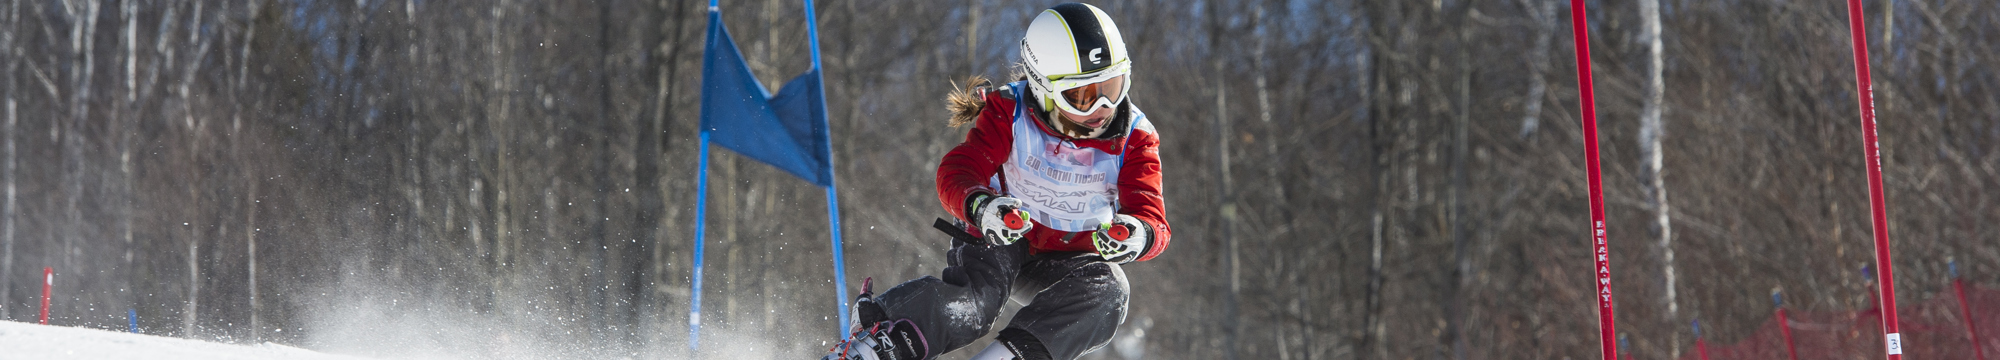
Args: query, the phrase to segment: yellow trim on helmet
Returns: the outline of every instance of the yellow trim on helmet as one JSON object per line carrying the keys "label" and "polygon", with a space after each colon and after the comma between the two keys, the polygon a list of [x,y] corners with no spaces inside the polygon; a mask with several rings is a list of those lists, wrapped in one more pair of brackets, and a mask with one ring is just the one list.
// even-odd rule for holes
{"label": "yellow trim on helmet", "polygon": [[1075,35],[1073,31],[1067,24],[1068,20],[1064,19],[1062,15],[1051,8],[1044,11],[1053,14],[1056,18],[1058,23],[1064,28],[1065,34],[1065,38],[1070,43],[1069,47],[1072,52],[1071,58],[1075,61],[1077,69],[1082,69],[1081,60],[1081,54],[1077,54],[1077,47],[1075,43]]}

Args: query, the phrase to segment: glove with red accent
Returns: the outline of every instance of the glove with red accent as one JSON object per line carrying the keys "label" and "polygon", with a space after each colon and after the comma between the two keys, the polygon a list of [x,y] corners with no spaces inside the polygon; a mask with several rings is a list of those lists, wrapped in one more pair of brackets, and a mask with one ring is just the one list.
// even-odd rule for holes
{"label": "glove with red accent", "polygon": [[1017,198],[997,196],[981,193],[975,195],[967,202],[971,205],[968,212],[969,222],[977,227],[984,239],[994,245],[1010,245],[1020,240],[1033,226],[1030,216],[1023,208],[1025,204]]}
{"label": "glove with red accent", "polygon": [[1144,223],[1133,217],[1128,215],[1119,214],[1114,216],[1112,221],[1101,226],[1100,230],[1093,233],[1093,243],[1098,254],[1106,261],[1122,264],[1134,261],[1146,250],[1150,243],[1150,232]]}

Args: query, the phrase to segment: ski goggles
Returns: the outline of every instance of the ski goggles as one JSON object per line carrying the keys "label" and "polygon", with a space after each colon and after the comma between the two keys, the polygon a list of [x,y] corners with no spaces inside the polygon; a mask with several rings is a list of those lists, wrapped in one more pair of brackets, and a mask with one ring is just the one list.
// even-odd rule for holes
{"label": "ski goggles", "polygon": [[1104,70],[1092,73],[1052,77],[1050,83],[1059,90],[1059,101],[1054,101],[1060,110],[1074,115],[1085,116],[1100,107],[1114,107],[1126,100],[1129,90],[1130,60],[1117,63]]}

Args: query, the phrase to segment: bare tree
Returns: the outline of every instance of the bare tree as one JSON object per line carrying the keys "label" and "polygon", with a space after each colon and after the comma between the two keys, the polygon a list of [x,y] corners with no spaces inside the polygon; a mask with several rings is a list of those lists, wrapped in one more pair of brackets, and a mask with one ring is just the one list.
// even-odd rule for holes
{"label": "bare tree", "polygon": [[89,119],[90,101],[95,67],[95,35],[102,2],[95,1],[65,1],[62,6],[70,24],[68,40],[72,66],[69,70],[70,99],[67,104],[71,109],[63,139],[63,158],[68,166],[65,170],[67,190],[65,213],[67,218],[64,234],[64,244],[61,251],[62,266],[68,269],[79,269],[74,256],[82,251],[79,247],[84,235],[83,211],[78,204],[84,196],[85,171],[85,126]]}
{"label": "bare tree", "polygon": [[1446,335],[1449,339],[1452,359],[1465,359],[1467,354],[1466,324],[1469,300],[1465,294],[1473,271],[1471,258],[1467,255],[1468,239],[1465,227],[1466,168],[1469,155],[1468,147],[1472,100],[1471,82],[1475,75],[1471,64],[1472,44],[1477,24],[1472,17],[1475,13],[1474,1],[1461,3],[1457,13],[1456,43],[1459,48],[1455,55],[1457,78],[1457,102],[1451,126],[1450,184],[1447,190],[1448,213],[1454,265],[1451,270],[1451,278],[1444,293],[1447,313]]}
{"label": "bare tree", "polygon": [[1385,216],[1391,196],[1387,195],[1389,191],[1389,153],[1386,148],[1393,142],[1387,138],[1387,116],[1383,113],[1386,108],[1385,79],[1378,63],[1384,57],[1374,45],[1383,43],[1383,34],[1387,17],[1383,16],[1379,2],[1365,2],[1362,6],[1366,24],[1359,36],[1368,40],[1362,52],[1356,55],[1363,116],[1368,124],[1369,171],[1372,181],[1369,215],[1369,266],[1366,275],[1368,279],[1364,298],[1362,327],[1359,331],[1356,352],[1370,352],[1373,359],[1387,359],[1386,330],[1382,312],[1384,296],[1382,292],[1384,284]]}
{"label": "bare tree", "polygon": [[249,101],[245,100],[249,64],[251,63],[251,47],[255,42],[262,1],[252,0],[244,13],[241,25],[244,35],[237,56],[237,66],[230,94],[237,99],[232,105],[236,114],[232,118],[233,137],[232,145],[247,193],[243,198],[245,249],[245,286],[247,294],[249,322],[248,337],[252,343],[261,342],[263,326],[261,314],[262,307],[258,283],[258,236],[261,231],[258,218],[261,201],[259,190],[261,179],[265,175],[245,153],[244,143],[248,140],[241,119]]}
{"label": "bare tree", "polygon": [[[1224,340],[1225,359],[1236,360],[1242,337],[1242,320],[1240,300],[1242,288],[1242,269],[1240,251],[1240,241],[1233,231],[1236,215],[1230,165],[1229,137],[1231,133],[1227,99],[1227,81],[1218,75],[1212,89],[1214,99],[1214,108],[1209,110],[1214,114],[1213,129],[1217,176],[1216,191],[1221,216],[1215,224],[1220,229],[1218,233],[1227,245],[1224,262],[1228,274],[1227,297],[1224,301],[1224,309],[1226,336]],[[1208,22],[1210,52],[1218,54],[1227,53],[1222,50],[1226,28],[1224,16],[1217,2],[1209,2],[1206,15]],[[1224,56],[1212,56],[1208,62],[1212,64],[1213,76],[1224,73]]]}
{"label": "bare tree", "polygon": [[[1663,286],[1664,319],[1666,324],[1680,324],[1674,263],[1674,252],[1672,244],[1671,213],[1664,181],[1662,139],[1664,135],[1663,118],[1665,81],[1664,76],[1664,48],[1662,40],[1659,0],[1640,0],[1639,6],[1642,23],[1638,40],[1646,50],[1644,96],[1638,133],[1640,166],[1638,173],[1644,191],[1646,204],[1653,212],[1653,221],[1648,226],[1649,234],[1657,239],[1657,250],[1661,255]],[[1680,331],[1673,331],[1668,346],[1671,358],[1679,358]]]}
{"label": "bare tree", "polygon": [[1518,137],[1529,138],[1540,128],[1540,118],[1548,86],[1544,74],[1550,69],[1549,58],[1552,38],[1559,23],[1554,16],[1557,0],[1517,0],[1525,11],[1533,29],[1533,42],[1527,53],[1528,76],[1529,86],[1521,101],[1524,109]]}
{"label": "bare tree", "polygon": [[[611,179],[609,164],[612,115],[612,89],[610,72],[599,70],[597,74],[597,93],[599,101],[594,127],[588,132],[594,140],[595,153],[591,155],[592,165],[591,191],[598,200],[594,201],[595,209],[588,220],[592,225],[592,264],[589,272],[591,312],[593,327],[593,337],[600,346],[609,344],[606,333],[612,321],[609,317],[612,308],[610,290],[612,286],[608,269],[609,260],[610,232],[608,228]],[[611,21],[612,6],[609,1],[600,2],[597,44],[598,48],[597,67],[601,69],[609,69],[612,48],[611,33]]]}
{"label": "bare tree", "polygon": [[[17,156],[15,139],[17,132],[17,104],[12,93],[14,82],[11,78],[13,74],[10,63],[9,76],[9,94],[6,100],[5,147],[6,151],[5,178],[5,194],[4,213],[0,213],[5,218],[0,220],[0,243],[0,273],[11,272],[13,263],[16,225],[15,227],[17,190],[16,183],[16,160]],[[11,277],[0,276],[0,318],[9,317],[7,304],[11,303]]]}
{"label": "bare tree", "polygon": [[[209,121],[195,114],[191,92],[198,73],[205,61],[212,38],[203,36],[204,14],[202,2],[195,2],[189,15],[191,19],[187,28],[187,43],[194,46],[185,66],[181,71],[181,79],[176,92],[181,108],[183,131],[188,135],[190,148],[188,164],[200,164],[205,160],[200,157]],[[182,313],[182,337],[197,337],[197,329],[201,287],[203,280],[199,250],[202,236],[201,226],[182,223],[187,232],[187,251],[186,258],[188,282],[186,289],[187,300]],[[203,176],[197,171],[185,186],[189,198],[199,205],[199,191]]]}
{"label": "bare tree", "polygon": [[6,79],[5,116],[5,157],[4,172],[5,182],[4,205],[0,205],[0,319],[11,318],[10,310],[12,281],[11,273],[13,266],[17,211],[16,207],[17,193],[16,160],[18,156],[16,143],[18,118],[16,98],[19,84],[17,72],[22,57],[17,38],[17,27],[20,22],[20,2],[13,2],[8,7],[7,23],[0,31],[0,51],[8,54],[5,67],[0,70],[5,72]]}
{"label": "bare tree", "polygon": [[117,189],[118,229],[123,249],[118,268],[120,288],[124,292],[119,304],[128,309],[135,309],[138,297],[133,285],[133,279],[136,273],[134,265],[135,249],[133,220],[135,215],[134,203],[136,197],[133,190],[133,163],[132,158],[133,138],[138,126],[137,72],[138,54],[138,4],[134,1],[123,1],[120,13],[124,21],[120,42],[125,51],[123,60],[125,96],[118,104],[119,111],[112,135],[118,155],[119,171]]}

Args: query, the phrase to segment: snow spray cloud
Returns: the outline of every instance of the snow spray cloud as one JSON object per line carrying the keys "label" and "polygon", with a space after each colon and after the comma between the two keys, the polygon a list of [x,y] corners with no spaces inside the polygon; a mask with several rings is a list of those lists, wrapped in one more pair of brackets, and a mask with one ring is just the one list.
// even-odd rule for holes
{"label": "snow spray cloud", "polygon": [[580,328],[573,318],[558,314],[529,311],[479,311],[477,307],[421,286],[391,285],[396,282],[361,275],[342,277],[305,302],[304,339],[307,347],[327,352],[399,359],[520,359],[605,358],[575,341],[564,341],[577,337],[568,333]]}
{"label": "snow spray cloud", "polygon": [[[393,280],[396,276],[372,275],[356,262],[343,266],[342,277],[311,292],[302,303],[302,346],[322,352],[392,359],[610,359],[686,358],[684,324],[664,316],[632,339],[591,342],[589,322],[563,290],[544,290],[492,297],[484,303],[466,300],[490,297],[466,295],[473,290],[435,288],[437,284],[419,284]],[[832,344],[831,331],[803,331],[794,323],[807,316],[819,321],[825,314],[805,312],[790,306],[773,306],[719,317],[705,326],[699,359],[782,358],[817,356]]]}

